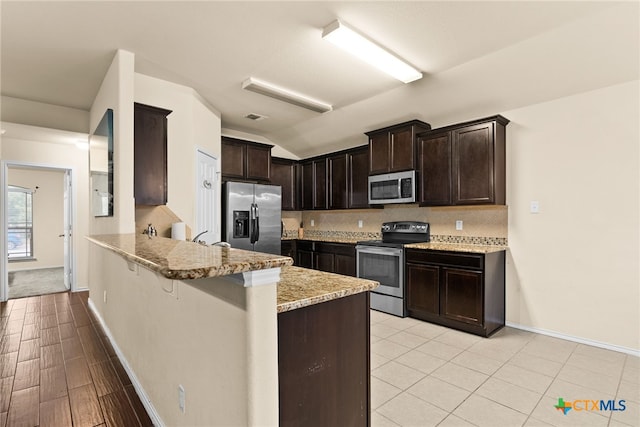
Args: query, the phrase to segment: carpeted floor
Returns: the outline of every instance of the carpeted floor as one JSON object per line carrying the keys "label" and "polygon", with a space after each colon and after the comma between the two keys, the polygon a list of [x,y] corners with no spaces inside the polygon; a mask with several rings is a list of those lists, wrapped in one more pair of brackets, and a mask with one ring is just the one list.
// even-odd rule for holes
{"label": "carpeted floor", "polygon": [[50,268],[10,272],[8,273],[9,299],[13,299],[31,296],[48,294],[52,293],[63,292],[69,290],[64,286],[63,267],[57,268]]}

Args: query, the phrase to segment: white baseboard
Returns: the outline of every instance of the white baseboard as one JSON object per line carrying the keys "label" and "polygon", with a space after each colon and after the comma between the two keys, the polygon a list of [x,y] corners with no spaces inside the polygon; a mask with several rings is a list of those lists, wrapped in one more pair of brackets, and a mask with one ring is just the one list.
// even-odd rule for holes
{"label": "white baseboard", "polygon": [[154,425],[160,427],[164,427],[165,425],[157,412],[143,388],[114,339],[109,329],[100,315],[90,297],[87,304],[100,323],[108,338],[134,387],[142,403],[150,417]]}
{"label": "white baseboard", "polygon": [[553,331],[528,326],[510,322],[506,322],[506,326],[540,334],[574,342],[623,353],[638,357],[640,357],[640,350],[596,341],[564,334]]}

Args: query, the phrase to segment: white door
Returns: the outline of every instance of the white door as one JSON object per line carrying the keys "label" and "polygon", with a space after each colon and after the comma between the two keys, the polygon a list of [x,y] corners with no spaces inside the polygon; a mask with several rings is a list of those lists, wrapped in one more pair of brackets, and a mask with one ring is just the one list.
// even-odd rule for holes
{"label": "white door", "polygon": [[64,250],[64,284],[67,289],[70,289],[71,283],[72,268],[71,257],[71,235],[72,231],[71,198],[71,171],[66,169],[64,177],[64,187],[63,196],[64,200],[63,204],[64,230],[63,234],[64,244],[63,242]]}
{"label": "white door", "polygon": [[220,240],[220,229],[217,210],[218,190],[219,184],[217,178],[217,159],[197,149],[196,201],[196,226],[192,233],[193,236],[205,231],[198,239],[210,244],[214,243]]}

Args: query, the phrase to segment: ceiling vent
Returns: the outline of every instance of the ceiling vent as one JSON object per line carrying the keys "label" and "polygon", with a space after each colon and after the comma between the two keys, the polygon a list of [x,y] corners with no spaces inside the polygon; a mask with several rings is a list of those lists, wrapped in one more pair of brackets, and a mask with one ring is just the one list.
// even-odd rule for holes
{"label": "ceiling vent", "polygon": [[253,113],[250,113],[243,117],[255,121],[259,121],[264,119],[268,117],[266,116],[265,116]]}

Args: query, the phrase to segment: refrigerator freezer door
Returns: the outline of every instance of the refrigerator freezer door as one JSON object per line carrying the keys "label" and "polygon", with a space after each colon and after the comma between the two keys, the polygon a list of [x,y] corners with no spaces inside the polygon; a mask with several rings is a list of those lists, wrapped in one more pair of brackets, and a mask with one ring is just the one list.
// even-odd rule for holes
{"label": "refrigerator freezer door", "polygon": [[255,184],[255,197],[257,224],[255,232],[257,240],[253,247],[255,251],[280,255],[281,253],[281,186],[276,186]]}
{"label": "refrigerator freezer door", "polygon": [[254,201],[254,185],[246,183],[228,182],[224,186],[224,192],[225,202],[223,207],[225,210],[225,223],[223,240],[231,244],[233,248],[252,250],[253,246],[250,241],[253,231],[250,227],[251,222],[249,217]]}

